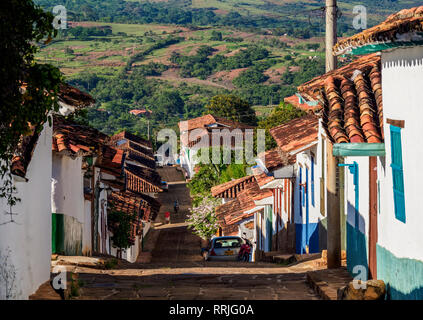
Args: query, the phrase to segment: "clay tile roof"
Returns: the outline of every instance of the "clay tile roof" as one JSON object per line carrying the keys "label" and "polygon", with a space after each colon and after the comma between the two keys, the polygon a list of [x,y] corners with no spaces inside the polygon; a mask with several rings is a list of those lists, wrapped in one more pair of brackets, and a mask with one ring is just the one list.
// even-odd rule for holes
{"label": "clay tile roof", "polygon": [[87,126],[81,125],[73,121],[65,119],[64,117],[57,115],[53,115],[53,137],[52,150],[56,152],[65,154],[72,157],[83,155],[90,155],[98,152],[103,145],[108,143],[109,137],[96,129]]}
{"label": "clay tile roof", "polygon": [[139,166],[131,165],[127,163],[124,169],[126,176],[127,189],[133,192],[142,193],[153,193],[162,192],[161,182],[161,178],[159,174],[155,171],[150,169],[141,167]]}
{"label": "clay tile roof", "polygon": [[259,157],[262,161],[263,163],[269,171],[272,171],[287,165],[295,163],[296,158],[295,156],[291,156],[285,152],[284,152],[278,147],[273,149],[272,149],[265,152],[259,155]]}
{"label": "clay tile roof", "polygon": [[[21,136],[20,140],[11,163],[11,170],[12,174],[25,178],[28,166],[32,159],[32,156],[38,141],[39,136],[42,130],[43,122],[37,126],[31,126],[31,134],[25,136]],[[59,102],[65,103],[76,108],[88,107],[96,102],[91,96],[67,84],[61,84],[59,90],[58,96]]]}
{"label": "clay tile roof", "polygon": [[122,132],[115,135],[111,137],[111,139],[112,143],[117,144],[119,141],[124,140],[128,140],[132,142],[140,145],[144,147],[145,148],[152,149],[152,145],[151,141],[146,140],[142,138],[127,131],[122,131]]}
{"label": "clay tile roof", "polygon": [[131,214],[136,213],[139,217],[141,221],[141,219],[145,221],[152,220],[152,214],[154,219],[159,209],[160,209],[160,204],[154,199],[145,195],[136,194],[131,192],[111,192],[108,198],[108,202],[110,210],[114,210],[120,212],[124,214]]}
{"label": "clay tile roof", "polygon": [[236,198],[238,193],[246,188],[247,185],[253,182],[255,182],[254,180],[254,176],[249,175],[251,176],[248,176],[233,180],[216,186],[212,187],[211,192],[213,197],[224,198]]}
{"label": "clay tile roof", "polygon": [[92,106],[95,102],[95,101],[90,95],[86,93],[81,91],[78,89],[67,84],[61,84],[60,86],[60,90],[58,95],[59,101],[68,105],[78,108],[82,108]]}
{"label": "clay tile roof", "polygon": [[269,176],[265,173],[261,172],[261,170],[257,172],[256,170],[255,174],[255,178],[260,188],[272,181],[275,180],[274,176]]}
{"label": "clay tile roof", "polygon": [[383,126],[383,111],[381,77],[380,55],[372,54],[361,58],[346,66],[318,77],[299,87],[298,89],[302,94],[306,95],[311,99],[322,101],[323,109],[322,118],[324,127],[329,137],[336,143],[380,143],[384,141]]}
{"label": "clay tile roof", "polygon": [[130,150],[126,152],[126,159],[129,161],[133,161],[143,166],[154,170],[156,169],[156,165],[155,161],[148,157],[144,155]]}
{"label": "clay tile roof", "polygon": [[253,183],[248,184],[246,188],[238,194],[238,197],[233,200],[221,205],[216,208],[216,215],[222,228],[225,228],[240,221],[253,215],[253,213],[246,214],[245,212],[255,208],[256,206],[253,200],[260,200],[272,196],[272,192],[269,190],[260,190],[260,189],[255,179]]}
{"label": "clay tile roof", "polygon": [[423,40],[422,34],[417,35],[423,31],[423,6],[407,9],[405,9],[388,17],[384,22],[371,28],[367,29],[360,33],[350,37],[341,40],[335,45],[333,50],[336,55],[339,55],[351,52],[353,49],[370,45],[376,45],[399,42],[411,42],[415,40],[419,41]]}
{"label": "clay tile roof", "polygon": [[318,117],[312,114],[310,114],[299,118],[295,119],[277,127],[270,129],[270,133],[275,140],[278,146],[282,152],[288,153],[305,147],[311,143],[317,140],[318,136]]}
{"label": "clay tile roof", "polygon": [[31,134],[27,136],[22,136],[16,149],[14,157],[12,158],[11,167],[11,173],[18,176],[25,178],[28,166],[32,158],[33,153],[37,144],[42,126],[41,124],[39,127],[33,126],[31,128]]}
{"label": "clay tile roof", "polygon": [[317,104],[313,105],[311,105],[304,101],[302,102],[300,102],[300,97],[297,96],[297,95],[294,95],[284,98],[284,102],[288,103],[292,105],[301,110],[308,112],[317,110],[321,108],[321,105]]}
{"label": "clay tile roof", "polygon": [[142,193],[139,193],[127,191],[128,194],[132,194],[144,200],[148,205],[150,209],[151,213],[149,217],[148,218],[153,221],[155,220],[159,212],[161,207],[161,203],[156,199],[152,197]]}
{"label": "clay tile roof", "polygon": [[238,128],[242,129],[255,128],[243,123],[223,118],[224,117],[218,117],[208,114],[203,116],[179,122],[179,127],[181,132],[188,131],[201,128],[206,128],[213,124],[219,124],[224,125],[220,127],[226,126],[232,128]]}
{"label": "clay tile roof", "polygon": [[107,145],[103,145],[100,149],[100,154],[95,165],[100,168],[105,172],[113,175],[117,177],[121,177],[123,163],[124,159],[124,154],[123,150],[119,150],[114,148]]}

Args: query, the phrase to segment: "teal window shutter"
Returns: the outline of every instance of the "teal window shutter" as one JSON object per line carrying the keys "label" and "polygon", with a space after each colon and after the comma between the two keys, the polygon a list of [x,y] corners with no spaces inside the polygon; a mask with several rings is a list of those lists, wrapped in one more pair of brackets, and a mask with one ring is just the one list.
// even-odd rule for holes
{"label": "teal window shutter", "polygon": [[390,126],[391,142],[391,155],[392,159],[391,164],[393,179],[393,193],[394,197],[395,217],[400,221],[406,223],[405,206],[404,180],[403,169],[402,152],[401,137],[401,128],[392,125]]}

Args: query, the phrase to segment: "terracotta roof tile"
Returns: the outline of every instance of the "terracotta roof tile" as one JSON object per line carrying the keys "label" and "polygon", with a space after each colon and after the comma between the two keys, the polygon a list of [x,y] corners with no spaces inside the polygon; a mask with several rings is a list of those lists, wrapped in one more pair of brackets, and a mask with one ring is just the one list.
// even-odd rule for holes
{"label": "terracotta roof tile", "polygon": [[272,171],[287,165],[290,164],[295,163],[296,158],[295,156],[291,156],[287,153],[282,151],[279,147],[278,147],[271,150],[266,151],[266,152],[259,155],[259,157],[263,163],[269,171]]}
{"label": "terracotta roof tile", "polygon": [[311,114],[295,119],[277,127],[270,129],[270,133],[275,140],[278,146],[282,152],[288,153],[305,147],[311,143],[317,140],[318,132],[318,124],[319,118],[312,114]]}
{"label": "terracotta roof tile", "polygon": [[216,186],[211,189],[211,192],[213,197],[224,198],[236,198],[238,193],[245,189],[246,186],[251,183],[255,182],[254,180],[254,176],[247,176],[241,178],[230,181]]}
{"label": "terracotta roof tile", "polygon": [[301,93],[312,99],[321,101],[323,106],[323,114],[322,112],[323,125],[331,139],[336,143],[380,143],[384,141],[383,124],[383,110],[380,63],[380,56],[373,54],[361,58],[346,66],[316,78],[298,88]]}
{"label": "terracotta roof tile", "polygon": [[321,108],[321,105],[317,104],[318,105],[311,105],[305,102],[300,102],[300,97],[297,96],[297,95],[294,95],[284,98],[284,102],[288,103],[292,105],[301,110],[308,112],[317,110]]}
{"label": "terracotta roof tile", "polygon": [[370,45],[377,45],[382,43],[405,42],[409,42],[413,40],[423,40],[422,36],[417,34],[423,32],[423,6],[407,9],[405,9],[397,13],[390,16],[382,23],[353,36],[340,40],[334,47],[333,51],[337,55],[348,53],[355,48]]}
{"label": "terracotta roof tile", "polygon": [[109,137],[94,128],[82,125],[58,115],[53,115],[53,139],[52,150],[56,152],[65,154],[72,157],[97,153],[103,145],[108,143]]}
{"label": "terracotta roof tile", "polygon": [[[38,126],[31,126],[31,134],[27,136],[22,136],[16,149],[16,151],[11,163],[11,172],[16,175],[23,177],[27,176],[26,175],[27,168],[32,159],[32,156],[38,141],[41,131],[43,123]],[[76,108],[80,108],[87,107],[95,103],[95,100],[89,95],[67,84],[61,84],[59,90],[58,96],[59,102],[65,103]]]}
{"label": "terracotta roof tile", "polygon": [[91,106],[96,102],[88,93],[83,92],[78,89],[67,84],[63,83],[60,86],[58,97],[60,102],[64,103],[71,106],[78,108],[83,108]]}
{"label": "terracotta roof tile", "polygon": [[119,150],[114,148],[107,145],[103,145],[100,149],[100,153],[98,158],[96,162],[96,166],[100,168],[104,171],[117,177],[120,177],[122,174],[122,170],[124,158],[124,154],[123,150]]}
{"label": "terracotta roof tile", "polygon": [[131,165],[127,163],[124,169],[126,175],[126,179],[127,189],[130,191],[140,193],[153,193],[162,192],[161,182],[161,178],[159,174],[155,171],[150,169],[141,167],[139,166]]}
{"label": "terracotta roof tile", "polygon": [[[240,129],[242,132],[242,139],[244,139],[245,129],[254,129],[254,127],[246,124],[230,120],[221,117],[217,117],[209,114],[204,116],[184,121],[179,122],[179,126],[181,134],[181,141],[184,146],[192,147],[198,144],[203,136],[207,135],[209,139],[208,141],[210,146],[212,143],[212,134],[213,130],[220,129],[227,129],[231,131],[235,129]],[[188,141],[188,139],[192,140],[192,129],[203,129],[202,131],[196,132],[196,140],[192,141]],[[234,139],[232,139],[232,145],[234,145]]]}
{"label": "terracotta roof tile", "polygon": [[247,185],[247,186],[243,191],[238,194],[238,197],[233,200],[221,205],[216,208],[216,216],[218,217],[219,223],[222,228],[229,226],[253,215],[253,213],[245,214],[244,212],[255,208],[256,206],[253,200],[259,200],[271,196],[272,194],[270,190],[260,190],[260,189],[256,181],[255,181]]}
{"label": "terracotta roof tile", "polygon": [[161,204],[156,200],[146,195],[129,192],[111,192],[108,197],[109,210],[114,210],[123,214],[129,214],[136,213],[139,218],[138,225],[141,220],[146,221],[155,220],[156,216],[160,209]]}
{"label": "terracotta roof tile", "polygon": [[[40,130],[34,126],[32,126],[31,129],[32,134],[26,136],[22,136],[17,147],[16,151],[11,163],[11,170],[12,174],[25,178],[28,165],[32,159],[32,156],[38,141],[40,134]],[[43,126],[41,124],[40,128]]]}
{"label": "terracotta roof tile", "polygon": [[124,140],[128,140],[138,144],[146,148],[152,149],[152,145],[151,141],[146,140],[142,138],[127,131],[122,131],[122,132],[111,137],[111,141],[116,145],[119,141]]}

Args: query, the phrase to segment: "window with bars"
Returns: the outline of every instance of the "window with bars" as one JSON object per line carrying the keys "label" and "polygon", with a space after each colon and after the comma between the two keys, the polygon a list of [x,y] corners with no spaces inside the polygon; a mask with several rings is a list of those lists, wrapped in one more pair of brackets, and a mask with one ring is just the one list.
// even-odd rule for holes
{"label": "window with bars", "polygon": [[406,223],[405,206],[404,180],[403,169],[402,152],[401,135],[401,128],[392,125],[390,126],[391,144],[391,164],[393,180],[393,193],[394,199],[395,217],[400,221]]}

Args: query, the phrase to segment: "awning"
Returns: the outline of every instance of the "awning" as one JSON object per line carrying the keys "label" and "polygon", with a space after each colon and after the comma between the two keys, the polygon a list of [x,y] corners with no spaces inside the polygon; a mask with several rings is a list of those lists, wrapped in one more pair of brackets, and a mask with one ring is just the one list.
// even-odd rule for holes
{"label": "awning", "polygon": [[341,143],[339,144],[334,144],[333,149],[333,156],[362,156],[366,157],[375,156],[385,156],[386,152],[385,151],[385,143]]}

